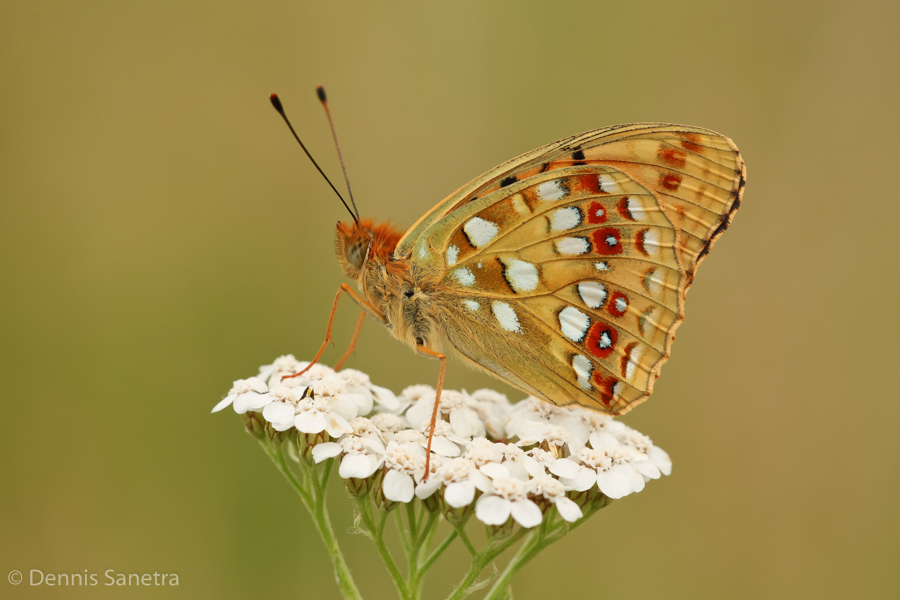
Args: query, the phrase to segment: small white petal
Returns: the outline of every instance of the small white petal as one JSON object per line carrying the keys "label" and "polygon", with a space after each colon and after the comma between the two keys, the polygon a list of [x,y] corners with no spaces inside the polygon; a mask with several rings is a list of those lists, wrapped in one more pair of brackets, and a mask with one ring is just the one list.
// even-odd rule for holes
{"label": "small white petal", "polygon": [[264,407],[262,413],[265,420],[271,423],[290,423],[289,428],[292,424],[292,422],[295,412],[295,407],[284,402],[271,402]]}
{"label": "small white petal", "polygon": [[632,488],[635,493],[639,492],[643,490],[646,484],[646,478],[636,470],[637,476],[632,479]]}
{"label": "small white petal", "polygon": [[497,496],[487,495],[481,496],[476,504],[476,517],[481,521],[487,525],[502,525],[509,519],[512,507],[510,501]]}
{"label": "small white petal", "polygon": [[[233,407],[238,414],[244,414],[252,409],[252,405],[260,395],[253,392],[245,392],[237,395],[234,400]],[[265,393],[264,396],[268,396],[268,400],[271,401],[272,397]]]}
{"label": "small white petal", "polygon": [[325,430],[326,424],[325,416],[319,412],[304,412],[297,414],[294,418],[294,426],[300,431],[304,433],[319,433]]}
{"label": "small white petal", "polygon": [[411,426],[416,429],[423,429],[429,423],[433,409],[435,397],[434,393],[430,393],[421,398],[407,410],[406,417]]}
{"label": "small white petal", "polygon": [[233,394],[230,394],[223,399],[212,409],[211,413],[215,413],[220,411],[228,406],[232,404],[237,395]]}
{"label": "small white petal", "polygon": [[577,477],[582,468],[582,467],[572,460],[565,458],[560,458],[551,463],[549,470],[552,474],[559,476],[558,477],[571,479]]}
{"label": "small white petal", "polygon": [[312,455],[316,463],[319,463],[330,458],[337,456],[341,453],[342,449],[340,444],[333,442],[327,442],[315,445],[312,449]]}
{"label": "small white petal", "polygon": [[246,400],[247,404],[250,409],[260,409],[274,401],[274,397],[268,393],[257,393],[251,392],[243,396],[247,396]]}
{"label": "small white petal", "polygon": [[[338,413],[340,414],[349,420],[358,415],[365,415],[371,412],[373,404],[371,394],[353,393],[348,393],[346,394],[340,394],[337,399],[344,400],[349,400],[353,403],[355,410],[353,416],[349,417],[343,412]],[[341,411],[346,411],[349,415],[349,412],[342,404]],[[332,409],[338,412],[337,408]]]}
{"label": "small white petal", "polygon": [[[443,436],[434,436],[431,448],[432,452],[448,458],[453,458],[460,455],[461,452],[459,446]],[[427,448],[427,441],[421,444],[423,448]]]}
{"label": "small white petal", "polygon": [[[588,426],[582,419],[574,417],[569,417],[562,420],[559,425],[566,429],[570,434],[570,440],[569,444],[571,449],[572,441],[577,440],[582,448],[588,440],[590,433],[590,429]],[[576,454],[576,450],[571,450],[572,454]]]}
{"label": "small white petal", "polygon": [[415,496],[421,499],[425,499],[431,496],[441,486],[441,481],[436,477],[433,476],[425,482],[417,485],[415,489]]}
{"label": "small white petal", "polygon": [[454,508],[460,508],[469,505],[473,501],[476,489],[474,484],[470,481],[462,481],[448,484],[444,492],[444,497],[448,505]]}
{"label": "small white petal", "polygon": [[375,401],[381,406],[388,411],[396,411],[400,406],[400,402],[394,393],[390,389],[372,385],[371,390],[374,396]]}
{"label": "small white petal", "polygon": [[645,482],[639,470],[632,464],[619,464],[611,467],[610,470],[621,474],[629,483],[633,492],[639,492],[643,490],[645,486]]}
{"label": "small white petal", "polygon": [[651,479],[657,479],[662,475],[659,469],[650,459],[646,459],[633,463],[635,467],[639,470],[644,477]]}
{"label": "small white petal", "polygon": [[493,491],[493,485],[490,478],[486,475],[477,470],[469,473],[469,480],[472,481],[476,488],[484,493],[489,493]]}
{"label": "small white petal", "polygon": [[610,420],[606,422],[606,428],[609,433],[616,437],[623,436],[628,432],[630,428],[620,421]]}
{"label": "small white petal", "polygon": [[344,479],[353,478],[365,478],[371,475],[371,463],[367,455],[351,453],[347,454],[343,457],[339,470],[340,477]]}
{"label": "small white petal", "polygon": [[264,380],[258,377],[252,377],[243,382],[249,385],[252,390],[258,393],[266,393],[268,390],[267,386]]}
{"label": "small white petal", "polygon": [[527,499],[512,502],[511,513],[515,521],[525,528],[532,528],[540,524],[542,520],[542,513],[539,507],[532,501]]}
{"label": "small white petal", "polygon": [[412,500],[414,493],[414,481],[410,475],[393,470],[388,470],[384,478],[382,486],[385,498],[392,501],[397,502],[407,503]]}
{"label": "small white petal", "polygon": [[656,446],[651,446],[648,451],[648,455],[650,459],[659,469],[663,475],[670,475],[672,470],[672,462],[668,454],[660,448]]}
{"label": "small white petal", "polygon": [[494,478],[505,476],[509,477],[510,475],[509,469],[505,466],[499,463],[491,462],[480,467],[480,471],[489,477]]}
{"label": "small white petal", "polygon": [[596,450],[606,450],[618,448],[620,444],[614,436],[604,431],[596,431],[590,434],[590,443],[592,448]]}
{"label": "small white petal", "polygon": [[476,411],[467,407],[460,407],[451,411],[450,416],[450,422],[452,429],[458,436],[468,439],[485,436],[485,426],[483,422]]}
{"label": "small white petal", "polygon": [[359,407],[355,397],[359,396],[360,402],[366,399],[360,395],[354,394],[340,394],[333,399],[331,403],[331,411],[339,415],[348,421],[354,419],[359,413]]}
{"label": "small white petal", "polygon": [[363,441],[366,446],[378,454],[383,454],[385,451],[385,446],[380,440],[372,438],[363,438]]}
{"label": "small white petal", "polygon": [[592,488],[597,482],[597,474],[595,470],[585,467],[581,467],[574,478],[560,478],[560,482],[569,489],[577,491],[586,491]]}
{"label": "small white petal", "polygon": [[631,481],[623,474],[612,469],[598,472],[597,477],[598,489],[611,499],[619,499],[633,492],[632,488]]}
{"label": "small white petal", "polygon": [[372,475],[383,466],[384,461],[383,458],[377,457],[373,455],[366,455],[370,462],[370,467],[366,477],[368,477]]}
{"label": "small white petal", "polygon": [[572,436],[567,443],[568,448],[571,455],[576,455],[580,453],[582,449],[586,447],[585,443],[576,436]]}
{"label": "small white petal", "polygon": [[272,423],[271,426],[275,431],[286,431],[294,426],[291,420],[286,422],[278,423]]}
{"label": "small white petal", "polygon": [[541,434],[545,432],[549,424],[544,420],[538,420],[526,419],[521,421],[517,429],[516,434],[521,440],[516,445],[523,446],[528,446],[539,442]]}
{"label": "small white petal", "polygon": [[545,468],[536,460],[530,456],[526,456],[523,462],[523,466],[526,471],[532,478],[537,477],[546,474]]}
{"label": "small white petal", "polygon": [[530,477],[523,464],[518,461],[511,461],[507,460],[501,465],[507,468],[511,477],[524,481],[528,481]]}
{"label": "small white petal", "polygon": [[566,497],[560,497],[555,503],[557,510],[562,518],[568,522],[574,522],[583,517],[582,509],[572,500]]}
{"label": "small white petal", "polygon": [[335,413],[330,413],[327,419],[326,430],[331,437],[337,438],[346,433],[352,433],[353,429],[349,422],[341,416]]}

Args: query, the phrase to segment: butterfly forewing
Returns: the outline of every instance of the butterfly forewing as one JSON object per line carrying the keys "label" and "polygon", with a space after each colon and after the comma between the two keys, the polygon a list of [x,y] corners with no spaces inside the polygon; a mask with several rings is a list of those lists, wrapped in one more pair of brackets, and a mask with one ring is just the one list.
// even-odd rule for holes
{"label": "butterfly forewing", "polygon": [[446,319],[445,330],[452,345],[473,362],[526,391],[557,404],[578,403],[621,415],[649,395],[683,315],[684,296],[697,265],[729,222],[739,203],[744,181],[743,162],[729,139],[705,130],[668,125],[648,124],[605,129],[565,139],[503,164],[443,201],[405,235],[395,253],[409,257],[414,268],[436,270],[444,277],[440,302]]}

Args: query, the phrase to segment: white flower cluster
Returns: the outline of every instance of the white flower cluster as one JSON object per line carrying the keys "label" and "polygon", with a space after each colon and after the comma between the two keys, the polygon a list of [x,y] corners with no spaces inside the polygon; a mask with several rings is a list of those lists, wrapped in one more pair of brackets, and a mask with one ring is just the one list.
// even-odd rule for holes
{"label": "white flower cluster", "polygon": [[531,397],[514,404],[492,389],[473,392],[442,391],[439,418],[435,428],[428,478],[425,474],[427,435],[436,390],[426,385],[409,386],[398,395],[372,384],[365,373],[347,368],[339,372],[318,364],[299,377],[281,380],[309,366],[289,355],[261,368],[258,376],[235,382],[229,394],[213,408],[214,413],[230,405],[240,414],[261,416],[271,430],[279,433],[294,428],[308,440],[311,458],[316,463],[340,457],[339,473],[351,491],[375,488],[387,502],[409,503],[415,496],[426,502],[436,499],[447,512],[465,512],[474,503],[476,517],[487,525],[504,525],[511,518],[525,529],[540,525],[547,510],[554,506],[563,519],[572,523],[581,517],[585,492],[600,493],[613,500],[642,490],[646,482],[671,473],[671,459],[646,436],[608,416],[576,406],[561,408]]}

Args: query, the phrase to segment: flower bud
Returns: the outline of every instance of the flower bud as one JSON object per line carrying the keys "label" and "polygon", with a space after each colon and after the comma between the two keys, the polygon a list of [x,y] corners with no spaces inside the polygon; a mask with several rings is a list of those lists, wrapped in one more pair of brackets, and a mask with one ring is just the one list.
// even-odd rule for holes
{"label": "flower bud", "polygon": [[298,431],[297,438],[298,454],[303,461],[310,465],[314,465],[315,463],[312,453],[312,448],[318,444],[324,443],[332,440],[327,432],[323,431],[315,434],[306,433]]}
{"label": "flower bud", "polygon": [[371,490],[380,488],[381,480],[383,476],[383,471],[379,470],[374,474],[367,478],[350,478],[344,479],[345,488],[350,498],[361,498],[366,496]]}
{"label": "flower bud", "polygon": [[[444,498],[444,494],[439,492],[432,495],[432,498],[437,497],[441,513],[448,522],[455,527],[464,525],[474,512],[475,503],[474,501],[466,505],[456,508],[449,505]],[[476,501],[480,492],[476,492]]]}
{"label": "flower bud", "polygon": [[440,497],[440,493],[435,493],[425,498],[420,500],[424,508],[430,513],[434,513],[442,510]]}
{"label": "flower bud", "polygon": [[512,533],[516,523],[511,516],[503,525],[492,525],[486,526],[487,536],[494,541],[500,541],[509,537]]}
{"label": "flower bud", "polygon": [[592,507],[598,510],[604,508],[610,504],[613,500],[601,492],[597,491],[597,492],[591,503]]}
{"label": "flower bud", "polygon": [[241,415],[246,431],[256,439],[261,440],[265,438],[266,432],[265,430],[266,424],[260,413],[248,411]]}

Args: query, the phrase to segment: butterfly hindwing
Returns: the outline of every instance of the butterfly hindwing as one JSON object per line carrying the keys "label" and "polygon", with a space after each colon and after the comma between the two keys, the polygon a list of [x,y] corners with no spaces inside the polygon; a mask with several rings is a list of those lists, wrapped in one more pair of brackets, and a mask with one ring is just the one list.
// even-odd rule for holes
{"label": "butterfly hindwing", "polygon": [[647,124],[610,128],[565,139],[503,164],[440,203],[404,236],[395,253],[407,253],[414,268],[433,270],[443,275],[441,301],[448,340],[467,359],[528,392],[560,405],[575,402],[619,415],[649,396],[683,315],[684,296],[697,265],[730,221],[739,203],[744,181],[743,162],[731,141],[710,131],[678,126]]}

